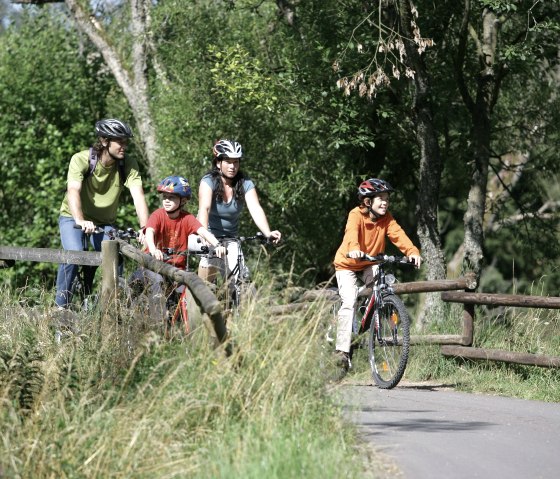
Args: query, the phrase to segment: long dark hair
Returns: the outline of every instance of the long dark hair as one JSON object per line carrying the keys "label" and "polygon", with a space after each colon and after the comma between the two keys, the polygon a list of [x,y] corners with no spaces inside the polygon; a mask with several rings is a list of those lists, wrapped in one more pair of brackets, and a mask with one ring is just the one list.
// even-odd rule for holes
{"label": "long dark hair", "polygon": [[[221,161],[221,158],[215,158],[213,161],[213,168],[205,174],[211,177],[214,186],[213,189],[213,198],[215,198],[217,202],[224,202],[224,190],[223,183],[221,179],[222,175],[220,170],[217,165],[217,161]],[[244,182],[247,177],[240,169],[232,180],[233,184],[234,198],[239,202],[244,201],[245,195]]]}
{"label": "long dark hair", "polygon": [[92,146],[93,149],[96,153],[98,158],[100,158],[103,152],[107,147],[103,146],[102,141],[102,140],[99,136]]}

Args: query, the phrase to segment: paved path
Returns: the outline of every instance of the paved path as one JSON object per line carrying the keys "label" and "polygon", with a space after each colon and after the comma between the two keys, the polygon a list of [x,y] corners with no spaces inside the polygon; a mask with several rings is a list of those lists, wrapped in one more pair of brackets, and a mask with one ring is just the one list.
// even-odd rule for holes
{"label": "paved path", "polygon": [[405,479],[443,478],[458,479],[468,478],[517,479],[560,479],[560,404],[463,393],[427,386],[401,385],[389,391],[370,386],[343,385],[339,391],[346,409],[352,420],[357,423],[366,440],[370,441],[376,449],[391,457]]}

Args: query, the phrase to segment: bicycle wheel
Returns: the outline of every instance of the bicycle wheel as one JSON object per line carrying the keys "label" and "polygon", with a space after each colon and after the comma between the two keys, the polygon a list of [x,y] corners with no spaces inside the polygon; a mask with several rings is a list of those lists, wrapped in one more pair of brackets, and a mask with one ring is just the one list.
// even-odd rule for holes
{"label": "bicycle wheel", "polygon": [[257,290],[255,285],[251,282],[242,282],[239,289],[238,307],[242,308],[246,307],[257,299]]}
{"label": "bicycle wheel", "polygon": [[370,328],[369,343],[369,357],[373,379],[380,388],[387,389],[394,388],[402,378],[407,364],[410,342],[410,320],[403,302],[396,296],[392,294],[384,295],[382,306],[375,311]]}
{"label": "bicycle wheel", "polygon": [[[174,309],[170,309],[170,311],[173,311],[170,321],[169,328],[171,330],[179,326],[186,336],[193,331],[193,325],[188,310],[188,291],[185,286],[177,301],[173,301],[174,305]],[[166,331],[166,337],[168,332]]]}

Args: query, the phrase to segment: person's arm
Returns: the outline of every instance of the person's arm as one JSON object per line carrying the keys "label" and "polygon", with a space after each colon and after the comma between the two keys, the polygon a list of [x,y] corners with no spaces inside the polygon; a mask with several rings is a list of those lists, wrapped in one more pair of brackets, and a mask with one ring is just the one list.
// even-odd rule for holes
{"label": "person's arm", "polygon": [[365,252],[361,250],[361,247],[359,241],[359,231],[361,220],[361,213],[359,209],[353,209],[349,213],[345,230],[345,234],[344,238],[347,242],[346,247],[348,251],[347,256],[353,259],[358,259],[363,257]]}
{"label": "person's arm", "polygon": [[198,214],[197,218],[204,228],[208,230],[209,222],[209,216],[213,198],[213,193],[212,189],[205,181],[201,181],[199,187],[199,207]]}
{"label": "person's arm", "polygon": [[213,234],[204,227],[200,227],[196,232],[199,236],[203,238],[206,242],[215,248],[215,253],[217,257],[222,258],[226,255],[226,249]]}
{"label": "person's arm", "polygon": [[151,227],[147,227],[145,230],[145,243],[147,247],[149,252],[154,258],[159,260],[163,260],[163,252],[156,247],[155,240],[155,229]]}
{"label": "person's arm", "polygon": [[281,238],[281,234],[278,230],[271,231],[266,215],[260,204],[257,193],[254,187],[245,194],[245,201],[252,218],[255,224],[266,237],[272,239],[273,243],[278,243]]}
{"label": "person's arm", "polygon": [[96,226],[93,222],[84,220],[84,218],[81,203],[81,196],[80,196],[82,185],[82,181],[73,180],[69,180],[67,188],[68,205],[71,213],[77,225],[81,226],[83,231],[87,233],[91,233],[95,230]]}
{"label": "person's arm", "polygon": [[408,257],[410,261],[414,263],[417,268],[420,268],[422,260],[419,249],[415,246],[402,228],[393,217],[392,217],[387,231],[387,235],[391,241],[402,253]]}
{"label": "person's arm", "polygon": [[149,213],[144,193],[142,186],[131,186],[130,189],[131,196],[132,196],[136,211],[140,226],[139,237],[139,242],[144,243],[146,238],[145,235],[145,227],[148,221]]}

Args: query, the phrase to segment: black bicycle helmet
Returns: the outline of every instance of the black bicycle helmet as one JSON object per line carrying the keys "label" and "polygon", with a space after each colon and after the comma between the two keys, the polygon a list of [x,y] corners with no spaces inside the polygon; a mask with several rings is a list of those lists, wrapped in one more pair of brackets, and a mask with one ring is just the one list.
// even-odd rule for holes
{"label": "black bicycle helmet", "polygon": [[391,185],[387,181],[380,179],[375,178],[371,178],[364,181],[359,185],[358,190],[358,198],[372,197],[380,193],[387,192],[391,192],[395,191]]}
{"label": "black bicycle helmet", "polygon": [[213,148],[213,152],[215,159],[224,156],[234,159],[240,159],[242,156],[242,149],[241,145],[237,142],[232,140],[223,139],[216,142]]}
{"label": "black bicycle helmet", "polygon": [[95,132],[97,136],[110,139],[115,138],[133,138],[133,132],[128,124],[117,119],[103,119],[95,123]]}

